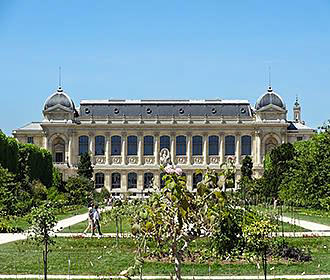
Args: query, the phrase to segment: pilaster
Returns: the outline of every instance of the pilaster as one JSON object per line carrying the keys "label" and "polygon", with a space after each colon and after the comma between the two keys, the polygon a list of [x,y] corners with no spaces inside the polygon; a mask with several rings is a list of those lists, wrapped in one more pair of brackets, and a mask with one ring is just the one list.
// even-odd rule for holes
{"label": "pilaster", "polygon": [[175,164],[176,150],[176,134],[175,132],[171,132],[171,140],[170,138],[171,142],[171,152],[170,150],[171,156],[171,160],[172,164]]}
{"label": "pilaster", "polygon": [[154,133],[155,145],[154,149],[155,165],[159,165],[159,154],[160,150],[159,152],[160,144],[160,136],[159,132],[155,132],[157,133]]}
{"label": "pilaster", "polygon": [[143,133],[141,132],[139,132],[137,133],[138,137],[138,165],[142,165],[143,163]]}
{"label": "pilaster", "polygon": [[240,164],[241,148],[241,135],[238,131],[235,135],[235,147],[236,145],[235,149],[236,165],[239,165]]}
{"label": "pilaster", "polygon": [[187,137],[187,164],[190,165],[192,164],[192,133],[190,132],[188,132],[186,133]]}
{"label": "pilaster", "polygon": [[208,135],[207,133],[203,133],[203,164],[206,165],[208,164],[208,157],[209,159],[208,154]]}
{"label": "pilaster", "polygon": [[111,141],[111,134],[110,132],[106,132],[105,135],[105,142],[106,140],[105,147],[105,151],[106,161],[106,165],[109,165],[110,163],[110,157],[111,149],[110,145]]}
{"label": "pilaster", "polygon": [[[122,165],[126,165],[126,161],[127,147],[126,142],[127,144],[127,133],[123,132],[121,135],[121,155],[122,159],[121,163]],[[127,187],[127,182],[125,183],[126,185]]]}
{"label": "pilaster", "polygon": [[220,164],[223,164],[225,161],[225,146],[224,141],[225,143],[225,137],[224,133],[219,133],[220,145],[219,154],[220,152]]}

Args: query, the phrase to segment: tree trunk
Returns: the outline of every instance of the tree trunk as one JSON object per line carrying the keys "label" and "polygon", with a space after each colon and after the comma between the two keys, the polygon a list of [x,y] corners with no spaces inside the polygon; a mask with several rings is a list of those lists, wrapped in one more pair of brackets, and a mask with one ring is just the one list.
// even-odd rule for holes
{"label": "tree trunk", "polygon": [[119,233],[118,226],[118,218],[116,215],[115,219],[116,229],[116,242],[118,246]]}
{"label": "tree trunk", "polygon": [[267,280],[267,259],[266,248],[263,253],[262,262],[263,260],[264,279],[265,280]]}
{"label": "tree trunk", "polygon": [[46,239],[45,238],[45,242],[44,246],[45,244],[44,257],[44,280],[47,280],[47,264],[48,248],[48,243]]}
{"label": "tree trunk", "polygon": [[176,280],[181,280],[181,259],[178,252],[175,252],[175,270]]}

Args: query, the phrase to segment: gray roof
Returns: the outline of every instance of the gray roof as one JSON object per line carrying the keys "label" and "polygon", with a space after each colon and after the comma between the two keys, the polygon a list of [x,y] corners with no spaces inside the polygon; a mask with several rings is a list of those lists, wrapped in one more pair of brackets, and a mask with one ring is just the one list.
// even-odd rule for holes
{"label": "gray roof", "polygon": [[284,102],[280,96],[271,89],[270,85],[266,93],[259,98],[256,103],[256,109],[258,110],[270,104],[275,105],[283,109],[287,108],[286,107]]}
{"label": "gray roof", "polygon": [[176,116],[206,116],[204,115],[213,116],[236,116],[251,117],[252,115],[250,104],[247,100],[83,100],[80,104],[80,116],[98,116],[102,117],[109,116],[123,116],[134,117],[139,116],[146,117],[165,116],[163,117]]}
{"label": "gray roof", "polygon": [[44,105],[44,110],[48,110],[47,109],[57,105],[61,105],[68,108],[72,110],[76,109],[75,108],[74,104],[71,98],[65,93],[61,87],[59,87],[55,93],[48,97]]}
{"label": "gray roof", "polygon": [[18,129],[17,130],[23,131],[21,130],[34,131],[41,131],[42,129],[41,124],[40,126],[40,122],[33,122],[29,123]]}

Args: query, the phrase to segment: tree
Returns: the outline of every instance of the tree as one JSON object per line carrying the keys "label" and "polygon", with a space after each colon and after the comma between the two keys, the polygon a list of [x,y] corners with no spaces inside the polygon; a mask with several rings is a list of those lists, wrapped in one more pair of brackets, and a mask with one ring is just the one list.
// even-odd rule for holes
{"label": "tree", "polygon": [[47,280],[47,268],[48,258],[49,248],[48,250],[49,245],[53,243],[53,242],[50,238],[51,233],[53,232],[53,227],[57,224],[56,218],[54,214],[54,208],[48,203],[46,203],[37,208],[33,208],[31,212],[31,221],[30,219],[32,233],[35,235],[34,238],[37,243],[44,246],[43,254],[44,270],[44,279]]}
{"label": "tree", "polygon": [[92,194],[94,187],[93,182],[87,178],[83,176],[70,176],[65,186],[65,189],[68,194],[70,203],[75,204],[84,204],[90,200],[92,199]]}
{"label": "tree", "polygon": [[192,241],[198,238],[210,235],[210,221],[213,221],[212,217],[215,213],[211,213],[207,203],[217,204],[224,202],[224,194],[217,187],[217,177],[215,173],[211,172],[207,172],[204,176],[203,181],[198,184],[196,194],[187,189],[185,178],[182,174],[182,169],[170,166],[164,167],[165,174],[162,179],[165,181],[165,187],[152,194],[150,198],[146,201],[144,206],[138,214],[137,220],[137,224],[133,225],[134,232],[143,240],[157,245],[153,253],[160,257],[170,255],[174,260],[176,279],[181,279],[181,265],[184,254],[187,252]]}
{"label": "tree", "polygon": [[14,175],[10,173],[7,169],[4,169],[0,164],[0,216],[10,216],[16,214],[17,205],[18,199],[18,190],[16,182],[14,180]]}
{"label": "tree", "polygon": [[86,178],[90,180],[92,180],[93,176],[93,169],[90,156],[88,153],[84,153],[84,154],[80,156],[80,160],[78,164],[78,175]]}

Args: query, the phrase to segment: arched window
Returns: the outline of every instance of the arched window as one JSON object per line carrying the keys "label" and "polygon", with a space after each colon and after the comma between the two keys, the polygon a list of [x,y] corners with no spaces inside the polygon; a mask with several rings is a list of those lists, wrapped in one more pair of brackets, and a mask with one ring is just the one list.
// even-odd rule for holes
{"label": "arched window", "polygon": [[104,174],[102,173],[96,173],[95,176],[95,188],[99,188],[104,187]]}
{"label": "arched window", "polygon": [[219,155],[219,137],[215,135],[211,135],[213,136],[209,136],[209,155]]}
{"label": "arched window", "polygon": [[160,173],[160,187],[162,190],[165,186],[165,180],[163,180],[163,177],[167,174],[163,172],[164,173]]}
{"label": "arched window", "polygon": [[53,149],[53,161],[56,163],[61,163],[65,162],[65,143],[63,139],[59,137],[58,137],[53,141],[52,145]]}
{"label": "arched window", "polygon": [[176,139],[176,155],[186,155],[186,136],[180,135],[182,136],[177,136]]}
{"label": "arched window", "polygon": [[113,189],[122,187],[121,186],[121,177],[120,173],[112,173],[112,177],[111,175],[112,182],[111,187]]}
{"label": "arched window", "polygon": [[225,155],[235,155],[235,136],[229,135],[230,136],[225,136]]}
{"label": "arched window", "polygon": [[137,136],[134,136],[132,135],[127,137],[127,155],[129,156],[133,155],[137,155]]}
{"label": "arched window", "polygon": [[89,137],[84,135],[85,136],[80,136],[79,139],[79,155],[84,155],[82,154],[88,153],[88,151]]}
{"label": "arched window", "polygon": [[133,172],[129,172],[131,173],[128,173],[128,189],[133,188],[137,188],[137,174]]}
{"label": "arched window", "polygon": [[121,136],[112,136],[111,139],[111,155],[120,155],[121,153]]}
{"label": "arched window", "polygon": [[277,140],[273,137],[269,137],[266,142],[265,145],[265,152],[268,153],[277,146],[278,146],[278,144]]}
{"label": "arched window", "polygon": [[202,181],[202,174],[200,173],[196,174],[195,172],[193,175],[193,188],[197,188],[197,184]]}
{"label": "arched window", "polygon": [[241,154],[244,155],[251,155],[251,136],[247,135],[243,135],[245,136],[242,136],[241,141]]}
{"label": "arched window", "polygon": [[144,155],[153,155],[154,153],[154,137],[152,136],[144,136]]}
{"label": "arched window", "polygon": [[104,155],[105,153],[105,137],[103,136],[96,136],[95,139],[95,155]]}
{"label": "arched window", "polygon": [[203,147],[202,136],[193,136],[192,138],[193,150],[192,152],[194,156],[197,155],[202,155],[203,151],[202,153]]}
{"label": "arched window", "polygon": [[144,176],[144,189],[151,188],[152,188],[153,184],[153,173],[147,172],[149,173],[145,173]]}
{"label": "arched window", "polygon": [[170,152],[170,136],[164,136],[166,135],[160,137],[160,150],[162,150],[164,148],[168,149]]}

